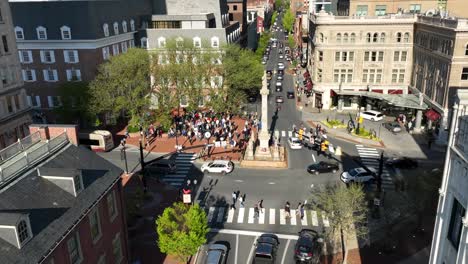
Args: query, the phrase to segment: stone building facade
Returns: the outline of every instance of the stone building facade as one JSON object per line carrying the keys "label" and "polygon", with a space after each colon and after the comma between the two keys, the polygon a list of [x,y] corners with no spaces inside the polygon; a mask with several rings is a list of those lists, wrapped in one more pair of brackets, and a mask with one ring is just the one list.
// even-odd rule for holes
{"label": "stone building facade", "polygon": [[15,41],[15,36],[13,28],[13,23],[10,8],[7,0],[2,0],[0,3],[0,34],[1,38],[0,51],[0,106],[0,149],[5,147],[13,143],[29,134],[28,126],[32,121],[30,108],[27,101],[26,91],[23,87],[23,80],[22,80],[20,63],[18,59],[18,53]]}
{"label": "stone building facade", "polygon": [[389,14],[394,14],[399,12],[406,13],[410,13],[423,14],[429,11],[434,14],[438,10],[446,8],[446,1],[434,0],[416,0],[412,1],[402,0],[349,0],[349,10],[348,14],[351,16],[355,15],[358,16],[379,16]]}

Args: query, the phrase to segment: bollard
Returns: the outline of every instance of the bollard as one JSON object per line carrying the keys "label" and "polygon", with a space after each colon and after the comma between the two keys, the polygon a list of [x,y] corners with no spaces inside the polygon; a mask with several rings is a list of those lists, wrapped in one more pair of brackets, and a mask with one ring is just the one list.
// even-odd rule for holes
{"label": "bollard", "polygon": [[342,150],[340,146],[337,146],[335,150],[335,156],[341,156],[342,154]]}

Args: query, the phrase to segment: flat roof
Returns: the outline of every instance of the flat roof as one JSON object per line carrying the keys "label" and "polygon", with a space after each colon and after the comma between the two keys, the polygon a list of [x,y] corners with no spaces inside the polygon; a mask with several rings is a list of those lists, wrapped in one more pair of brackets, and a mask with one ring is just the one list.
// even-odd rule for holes
{"label": "flat roof", "polygon": [[204,14],[193,14],[173,15],[152,15],[152,21],[205,21],[210,19],[215,18],[214,13],[206,13]]}
{"label": "flat roof", "polygon": [[387,102],[388,104],[396,106],[401,107],[424,110],[428,108],[427,104],[422,101],[422,105],[418,96],[414,94],[385,94],[373,92],[363,91],[352,91],[346,90],[332,89],[336,94],[341,95],[363,96],[376,99],[382,100]]}

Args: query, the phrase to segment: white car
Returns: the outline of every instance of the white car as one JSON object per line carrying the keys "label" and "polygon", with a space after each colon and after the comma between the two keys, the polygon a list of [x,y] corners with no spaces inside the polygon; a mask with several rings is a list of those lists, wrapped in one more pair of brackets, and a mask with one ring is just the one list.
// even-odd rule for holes
{"label": "white car", "polygon": [[226,174],[232,172],[234,168],[233,163],[230,161],[220,160],[216,160],[211,162],[205,163],[201,166],[201,171],[204,173],[219,173]]}
{"label": "white car", "polygon": [[284,63],[280,62],[279,64],[278,62],[278,69],[280,70],[284,70],[285,68],[285,67]]}
{"label": "white car", "polygon": [[279,59],[284,59],[284,55],[283,54],[279,54]]}
{"label": "white car", "polygon": [[373,121],[378,121],[382,120],[384,116],[381,112],[372,110],[368,110],[370,111],[365,111],[360,113],[360,116],[364,119],[370,120]]}
{"label": "white car", "polygon": [[289,145],[291,149],[302,149],[302,142],[298,139],[300,138],[294,137],[290,137],[288,140]]}
{"label": "white car", "polygon": [[341,180],[345,183],[350,183],[357,182],[361,183],[371,181],[372,183],[375,179],[374,174],[375,176],[376,170],[373,168],[369,168],[370,172],[366,170],[363,168],[355,168],[341,174]]}

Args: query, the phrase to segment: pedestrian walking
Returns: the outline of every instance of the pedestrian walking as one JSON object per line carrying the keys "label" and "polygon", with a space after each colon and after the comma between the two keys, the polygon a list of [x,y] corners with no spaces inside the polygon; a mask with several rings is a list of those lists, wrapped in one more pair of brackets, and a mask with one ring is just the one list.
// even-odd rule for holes
{"label": "pedestrian walking", "polygon": [[254,218],[258,218],[259,216],[259,208],[258,204],[255,204],[254,209]]}
{"label": "pedestrian walking", "polygon": [[260,212],[263,213],[263,199],[258,202]]}
{"label": "pedestrian walking", "polygon": [[246,194],[239,196],[240,208],[244,208],[244,205]]}
{"label": "pedestrian walking", "polygon": [[285,218],[287,219],[291,217],[290,212],[290,204],[288,200],[285,205],[285,209],[284,207],[285,213]]}
{"label": "pedestrian walking", "polygon": [[300,212],[300,219],[303,220],[304,216],[304,205],[301,205],[299,210]]}
{"label": "pedestrian walking", "polygon": [[234,191],[233,190],[232,197],[233,203],[231,208],[235,209],[235,205],[237,200],[237,193]]}
{"label": "pedestrian walking", "polygon": [[410,120],[407,124],[407,132],[410,132],[412,128],[413,124],[414,123]]}
{"label": "pedestrian walking", "polygon": [[301,214],[302,203],[300,202],[299,201],[298,206],[296,211],[296,215],[298,216],[302,215]]}

